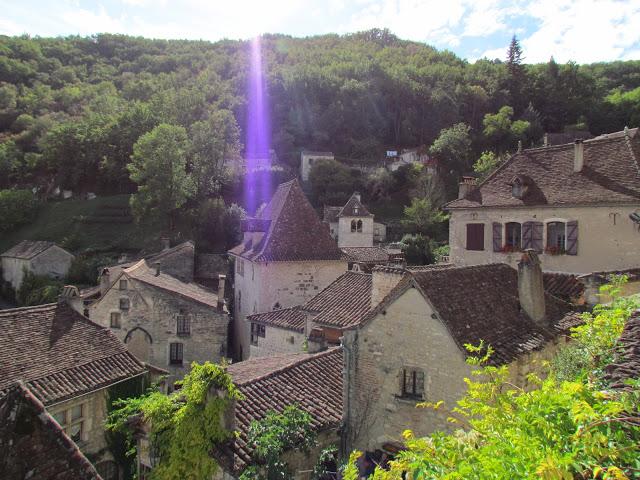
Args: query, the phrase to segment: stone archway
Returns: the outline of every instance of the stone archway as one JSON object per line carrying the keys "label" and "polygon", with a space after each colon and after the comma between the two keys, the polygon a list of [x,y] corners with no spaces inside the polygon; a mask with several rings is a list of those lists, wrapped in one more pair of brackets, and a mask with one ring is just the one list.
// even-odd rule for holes
{"label": "stone archway", "polygon": [[138,359],[143,362],[151,363],[151,351],[152,337],[144,328],[136,327],[128,332],[124,340],[128,350]]}

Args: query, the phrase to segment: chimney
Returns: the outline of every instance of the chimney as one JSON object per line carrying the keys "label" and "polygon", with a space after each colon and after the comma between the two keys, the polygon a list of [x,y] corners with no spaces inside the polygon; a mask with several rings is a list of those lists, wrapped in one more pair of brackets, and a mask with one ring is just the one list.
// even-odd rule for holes
{"label": "chimney", "polygon": [[170,239],[167,237],[163,237],[160,239],[162,247],[162,251],[164,251],[170,249]]}
{"label": "chimney", "polygon": [[99,276],[100,295],[103,296],[111,286],[111,277],[109,268],[103,268],[103,269]]}
{"label": "chimney", "polygon": [[459,184],[459,188],[458,199],[464,198],[475,188],[477,184],[477,180],[475,177],[467,176],[463,176]]}
{"label": "chimney", "polygon": [[549,146],[548,133],[545,133],[544,136],[544,147],[545,147]]}
{"label": "chimney", "polygon": [[161,263],[159,262],[154,262],[153,265],[155,269],[155,275],[156,277],[160,275],[161,269]]}
{"label": "chimney", "polygon": [[520,153],[522,152],[522,140],[518,140],[518,145],[517,152]]}
{"label": "chimney", "polygon": [[226,275],[222,274],[218,274],[218,288],[217,297],[218,295],[217,307],[220,311],[224,308],[225,300]]}
{"label": "chimney", "polygon": [[582,171],[584,166],[584,145],[582,139],[576,139],[574,143],[574,172],[578,173]]}
{"label": "chimney", "polygon": [[403,268],[384,266],[374,266],[372,274],[371,309],[379,304],[397,285],[404,276],[406,272]]}
{"label": "chimney", "polygon": [[547,326],[545,310],[545,301],[542,271],[539,258],[535,251],[531,249],[526,249],[523,253],[520,261],[518,264],[518,293],[520,305],[526,314],[533,320],[540,325]]}
{"label": "chimney", "polygon": [[360,192],[357,191],[353,194],[360,203],[361,201],[361,196]]}

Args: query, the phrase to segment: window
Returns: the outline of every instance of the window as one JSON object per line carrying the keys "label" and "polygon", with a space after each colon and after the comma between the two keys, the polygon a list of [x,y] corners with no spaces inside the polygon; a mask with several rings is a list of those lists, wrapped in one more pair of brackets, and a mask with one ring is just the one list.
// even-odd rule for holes
{"label": "window", "polygon": [[566,247],[566,224],[563,222],[549,222],[547,225],[547,241],[546,243],[547,251],[553,253],[561,253],[565,251]]}
{"label": "window", "polygon": [[183,365],[183,343],[175,343],[170,343],[170,365]]}
{"label": "window", "polygon": [[113,328],[120,328],[121,326],[121,316],[120,312],[111,312],[110,317],[110,327]]}
{"label": "window", "polygon": [[362,232],[363,230],[363,224],[362,220],[358,220],[357,223],[357,232]]}
{"label": "window", "polygon": [[521,224],[516,222],[508,222],[505,227],[505,246],[514,249],[520,249],[521,247],[522,232],[521,231]]}
{"label": "window", "polygon": [[352,220],[351,223],[351,232],[356,232],[357,227],[357,223],[356,220]]}
{"label": "window", "polygon": [[119,302],[119,306],[120,310],[129,310],[130,304],[129,298],[124,297],[126,298],[120,298]]}
{"label": "window", "polygon": [[127,290],[128,284],[127,280],[125,279],[121,279],[119,282],[119,290]]}
{"label": "window", "polygon": [[52,415],[59,425],[72,440],[77,443],[83,440],[85,426],[84,422],[85,404],[79,404],[67,409],[52,414]]}
{"label": "window", "polygon": [[243,276],[244,276],[244,260],[243,260],[239,258],[237,259],[236,260],[236,271],[238,275]]}
{"label": "window", "polygon": [[191,331],[190,330],[190,319],[182,313],[176,316],[176,320],[177,326],[176,330],[178,335],[184,335],[182,336],[190,335]]}
{"label": "window", "polygon": [[424,395],[424,372],[418,369],[411,368],[407,368],[402,370],[401,387],[401,397],[415,399],[422,399]]}
{"label": "window", "polygon": [[467,236],[466,249],[469,250],[473,250],[480,251],[484,250],[484,223],[476,223],[472,224],[466,224],[466,238]]}
{"label": "window", "polygon": [[266,329],[264,325],[259,324],[255,323],[251,323],[251,344],[256,345],[258,345],[258,338],[260,337],[264,338]]}

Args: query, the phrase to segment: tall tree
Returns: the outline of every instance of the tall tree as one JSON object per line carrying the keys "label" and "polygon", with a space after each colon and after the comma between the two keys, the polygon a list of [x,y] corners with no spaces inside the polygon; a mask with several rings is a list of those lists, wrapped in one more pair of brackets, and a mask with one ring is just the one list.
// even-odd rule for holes
{"label": "tall tree", "polygon": [[523,51],[517,38],[514,34],[510,43],[507,53],[507,67],[508,71],[507,88],[509,91],[510,103],[514,108],[516,114],[519,115],[523,110],[527,104],[527,100],[525,96],[524,88],[526,83],[526,72],[522,64],[523,58]]}
{"label": "tall tree", "polygon": [[140,137],[133,147],[132,163],[128,165],[131,180],[138,185],[137,193],[132,196],[131,203],[133,213],[138,222],[153,221],[160,221],[171,230],[174,226],[176,213],[194,193],[193,180],[186,170],[186,155],[189,149],[189,142],[186,131],[182,126],[160,124],[151,131]]}

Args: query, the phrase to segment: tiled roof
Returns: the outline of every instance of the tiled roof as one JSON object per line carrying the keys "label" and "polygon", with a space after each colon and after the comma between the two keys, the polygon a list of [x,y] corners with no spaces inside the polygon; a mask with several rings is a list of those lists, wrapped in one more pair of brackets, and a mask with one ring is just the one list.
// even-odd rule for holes
{"label": "tiled roof", "polygon": [[325,204],[323,212],[323,221],[329,223],[337,223],[339,214],[343,207],[335,206],[326,206]]}
{"label": "tiled roof", "polygon": [[346,216],[347,217],[367,217],[372,216],[370,213],[358,198],[356,193],[354,193],[340,211],[338,215],[340,217]]}
{"label": "tiled roof", "polygon": [[44,480],[60,479],[87,480],[102,480],[93,466],[81,452],[77,446],[65,433],[56,422],[46,411],[42,403],[26,388],[20,384],[16,384],[0,397],[0,479],[21,479]]}
{"label": "tiled roof", "polygon": [[300,307],[294,307],[290,308],[286,308],[263,313],[259,313],[247,316],[247,321],[250,322],[259,323],[302,333],[304,332],[307,315]]}
{"label": "tiled roof", "polygon": [[339,426],[343,412],[342,381],[343,359],[342,349],[338,347],[315,354],[296,354],[254,359],[230,365],[228,371],[245,399],[236,402],[235,409],[236,428],[239,433],[233,445],[233,470],[240,471],[251,458],[251,449],[247,444],[247,433],[252,420],[262,420],[269,411],[281,412],[286,406],[296,404],[311,415],[313,428],[318,431]]}
{"label": "tiled roof", "polygon": [[360,322],[371,306],[371,295],[372,275],[357,272],[347,271],[309,301],[303,306],[304,310],[318,313],[313,316],[313,321],[317,324],[344,328]]}
{"label": "tiled roof", "polygon": [[617,342],[617,352],[613,363],[607,366],[605,378],[611,384],[612,388],[618,388],[623,389],[629,387],[625,384],[625,380],[640,379],[640,311],[636,311],[627,321],[625,325],[622,333]]}
{"label": "tiled roof", "polygon": [[494,348],[493,363],[502,364],[511,362],[521,354],[542,348],[551,339],[557,334],[554,325],[561,321],[570,310],[570,306],[549,294],[545,295],[546,315],[549,320],[549,327],[545,328],[532,321],[520,308],[517,271],[506,264],[490,264],[467,267],[460,267],[414,272],[413,278],[461,348],[467,343],[476,344],[483,340]]}
{"label": "tiled roof", "polygon": [[[583,141],[584,166],[581,172],[574,172],[574,144],[525,150],[513,156],[475,189],[462,199],[455,200],[447,204],[447,208],[470,208],[483,206],[494,207],[507,207],[556,205],[638,204],[640,200],[640,136],[637,129],[628,129],[628,137],[621,132]],[[510,184],[519,175],[528,185],[528,191],[521,199],[513,197]]]}
{"label": "tiled roof", "polygon": [[185,283],[174,277],[161,271],[159,275],[156,275],[156,269],[149,266],[145,260],[140,260],[139,262],[123,271],[125,275],[149,285],[197,302],[207,306],[216,308],[218,301],[217,293],[200,286],[194,283]]}
{"label": "tiled roof", "polygon": [[581,297],[585,289],[584,285],[575,275],[571,274],[545,272],[543,275],[543,281],[545,290],[549,293],[563,300],[568,301]]}
{"label": "tiled roof", "polygon": [[0,392],[18,381],[23,381],[38,399],[47,405],[106,387],[116,382],[145,373],[145,368],[108,329],[103,328],[87,319],[63,303],[0,311],[0,328],[3,332],[0,338]]}
{"label": "tiled roof", "polygon": [[342,247],[341,250],[347,257],[350,261],[368,263],[385,263],[389,261],[389,253],[382,248],[378,247]]}
{"label": "tiled roof", "polygon": [[53,242],[45,241],[37,241],[23,240],[2,254],[1,256],[23,259],[31,259],[40,254],[51,247],[57,245]]}
{"label": "tiled roof", "polygon": [[317,260],[342,260],[342,255],[331,235],[327,226],[321,222],[305,196],[297,180],[293,180],[279,186],[269,204],[257,214],[257,218],[263,220],[270,220],[268,230],[264,233],[256,233],[248,240],[238,245],[228,252],[232,255],[239,256],[254,261],[294,261]]}

